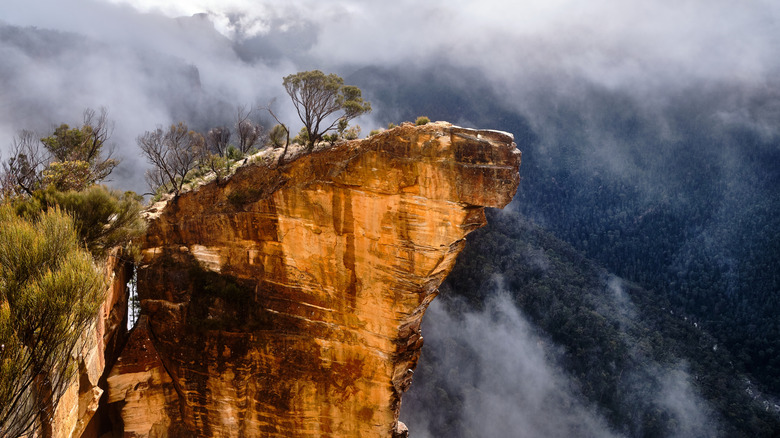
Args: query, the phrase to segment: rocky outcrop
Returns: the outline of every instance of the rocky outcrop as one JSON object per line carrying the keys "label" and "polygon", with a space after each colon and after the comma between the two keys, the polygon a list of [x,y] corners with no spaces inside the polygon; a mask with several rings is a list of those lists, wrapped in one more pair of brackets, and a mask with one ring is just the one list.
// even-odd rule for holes
{"label": "rocky outcrop", "polygon": [[121,414],[125,436],[282,437],[387,437],[407,434],[398,420],[402,392],[408,388],[422,345],[420,319],[453,265],[468,233],[485,224],[483,206],[502,207],[512,199],[519,182],[520,155],[509,134],[458,128],[444,122],[417,127],[408,124],[370,137],[307,154],[278,167],[275,159],[247,164],[226,182],[207,184],[170,201],[150,218],[137,279],[143,316],[109,378],[109,400]]}

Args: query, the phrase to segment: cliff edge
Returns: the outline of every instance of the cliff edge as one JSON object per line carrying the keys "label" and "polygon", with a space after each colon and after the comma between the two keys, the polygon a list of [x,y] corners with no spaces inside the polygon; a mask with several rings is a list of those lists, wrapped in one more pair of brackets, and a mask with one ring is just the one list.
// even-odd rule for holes
{"label": "cliff edge", "polygon": [[420,320],[463,246],[465,234],[485,224],[484,207],[502,207],[511,201],[519,182],[520,154],[508,133],[459,128],[442,122],[419,126],[404,125],[366,139],[348,142],[303,156],[281,166],[260,161],[243,166],[228,181],[209,183],[168,202],[150,221],[138,270],[138,290],[143,316],[108,378],[108,399],[122,420],[126,437],[169,436],[234,437],[403,437],[405,428],[398,420],[402,393],[408,388],[422,345]]}

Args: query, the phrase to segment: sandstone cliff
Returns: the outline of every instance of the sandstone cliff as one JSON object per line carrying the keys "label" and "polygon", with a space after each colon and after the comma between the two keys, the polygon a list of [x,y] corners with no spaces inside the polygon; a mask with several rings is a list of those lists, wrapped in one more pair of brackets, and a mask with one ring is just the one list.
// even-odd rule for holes
{"label": "sandstone cliff", "polygon": [[114,364],[110,362],[117,357],[124,342],[127,331],[127,309],[128,297],[127,284],[132,273],[132,265],[123,257],[120,248],[114,248],[106,259],[104,266],[104,272],[108,286],[104,300],[92,327],[82,335],[79,352],[75,352],[78,370],[69,383],[55,410],[51,422],[43,428],[47,436],[62,438],[97,437],[101,428],[101,420],[107,423],[106,419],[96,416],[105,387],[104,375],[109,367]]}
{"label": "sandstone cliff", "polygon": [[282,166],[260,162],[245,165],[227,182],[206,184],[173,200],[151,217],[137,277],[143,316],[108,379],[109,401],[121,417],[125,436],[313,437],[318,436],[361,437],[401,436],[406,428],[397,421],[402,394],[408,388],[422,345],[420,320],[463,245],[466,234],[485,223],[483,206],[502,207],[511,200],[518,186],[520,156],[509,134],[463,129],[442,122],[418,127],[405,125],[374,136],[304,155]]}

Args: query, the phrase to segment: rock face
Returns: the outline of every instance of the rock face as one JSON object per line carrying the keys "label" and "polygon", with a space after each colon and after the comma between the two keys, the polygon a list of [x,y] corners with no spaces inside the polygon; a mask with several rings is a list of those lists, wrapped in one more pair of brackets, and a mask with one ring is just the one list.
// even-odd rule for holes
{"label": "rock face", "polygon": [[143,316],[109,378],[109,400],[121,414],[125,437],[168,436],[237,437],[405,437],[405,428],[398,420],[402,393],[408,388],[422,345],[420,323],[424,312],[463,246],[465,234],[485,224],[483,206],[503,207],[512,199],[519,182],[520,153],[508,134],[459,128],[443,122],[418,127],[405,125],[374,136],[302,156],[286,165],[247,164],[226,182],[206,184],[171,201],[150,221],[137,278]]}
{"label": "rock face", "polygon": [[81,350],[76,354],[78,370],[71,380],[59,402],[50,423],[45,428],[50,436],[62,438],[90,438],[99,436],[101,417],[95,415],[98,410],[100,401],[105,389],[105,383],[102,378],[118,354],[125,340],[127,329],[127,313],[128,293],[126,285],[132,272],[132,264],[123,258],[120,250],[116,247],[108,256],[104,266],[104,272],[108,286],[105,297],[93,326],[82,335]]}

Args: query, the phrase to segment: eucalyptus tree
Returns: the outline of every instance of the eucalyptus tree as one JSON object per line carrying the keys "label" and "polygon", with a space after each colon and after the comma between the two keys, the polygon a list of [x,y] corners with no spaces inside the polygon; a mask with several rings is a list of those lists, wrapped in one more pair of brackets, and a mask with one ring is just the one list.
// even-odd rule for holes
{"label": "eucalyptus tree", "polygon": [[329,131],[334,130],[342,132],[347,128],[349,121],[371,111],[371,104],[363,99],[361,90],[355,86],[344,85],[343,78],[335,74],[325,74],[319,70],[312,70],[289,75],[283,78],[283,86],[292,100],[298,115],[304,126],[306,133],[306,144],[310,151],[318,141],[322,140],[323,135]]}

